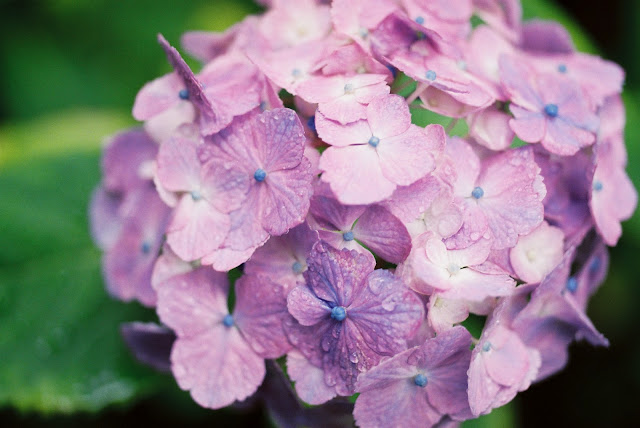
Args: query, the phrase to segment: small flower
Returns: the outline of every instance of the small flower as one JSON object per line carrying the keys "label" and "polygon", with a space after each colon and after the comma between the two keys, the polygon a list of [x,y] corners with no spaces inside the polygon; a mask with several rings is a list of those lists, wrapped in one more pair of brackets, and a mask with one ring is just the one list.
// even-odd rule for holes
{"label": "small flower", "polygon": [[308,269],[304,274],[306,283],[295,288],[289,293],[287,306],[295,321],[286,325],[287,335],[294,346],[314,365],[323,369],[325,383],[341,395],[351,395],[354,391],[356,379],[359,373],[366,371],[380,362],[383,357],[394,355],[407,347],[406,342],[416,331],[424,318],[423,305],[415,294],[404,285],[401,280],[387,271],[375,270],[373,257],[347,250],[336,250],[321,241],[316,244],[308,261]]}
{"label": "small flower", "polygon": [[467,395],[467,380],[466,375],[471,355],[469,348],[471,343],[471,336],[464,327],[459,326],[446,331],[416,347],[407,350],[398,354],[359,376],[355,391],[360,393],[355,405],[354,416],[358,425],[364,428],[384,426],[429,427],[435,426],[446,414],[455,420],[469,419],[470,413]]}

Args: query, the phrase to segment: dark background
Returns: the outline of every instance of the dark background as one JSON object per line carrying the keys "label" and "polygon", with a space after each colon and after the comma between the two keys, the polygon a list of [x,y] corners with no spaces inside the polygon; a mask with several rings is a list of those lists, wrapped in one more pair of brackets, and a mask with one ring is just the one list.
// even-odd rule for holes
{"label": "dark background", "polygon": [[[135,94],[144,83],[170,70],[155,40],[155,33],[162,32],[173,44],[177,44],[181,33],[189,29],[221,30],[247,13],[260,10],[248,1],[190,1],[187,6],[172,0],[84,1],[65,0],[45,1],[0,0],[0,129],[69,110],[107,109],[122,112],[129,112]],[[512,422],[520,427],[563,426],[633,426],[640,418],[640,345],[635,336],[640,320],[637,262],[640,248],[640,221],[637,215],[626,224],[623,239],[611,252],[612,260],[609,278],[593,300],[589,312],[595,325],[611,342],[610,349],[594,348],[582,343],[571,346],[569,366],[562,372],[520,394],[510,408]],[[262,409],[207,411],[192,404],[186,394],[179,395],[163,392],[130,405],[112,407],[98,414],[80,414],[69,416],[40,416],[36,414],[21,414],[10,408],[0,409],[0,426],[113,426],[144,422],[150,426],[217,426],[221,425],[258,426],[266,422]],[[620,63],[627,71],[626,95],[639,103],[640,65],[637,46],[640,41],[640,2],[632,0],[588,2],[577,0],[557,1],[589,35],[595,46],[604,57]],[[630,155],[629,173],[638,185],[639,141],[626,140]],[[628,127],[638,127],[637,117],[628,116]]]}

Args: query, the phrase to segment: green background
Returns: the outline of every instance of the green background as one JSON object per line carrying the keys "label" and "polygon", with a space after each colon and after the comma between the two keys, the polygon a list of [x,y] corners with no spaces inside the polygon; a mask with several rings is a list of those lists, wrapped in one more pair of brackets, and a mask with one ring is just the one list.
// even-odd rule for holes
{"label": "green background", "polygon": [[[103,290],[100,269],[100,254],[89,240],[86,214],[89,194],[100,178],[99,155],[102,138],[124,127],[136,125],[129,113],[135,94],[144,83],[170,70],[155,38],[158,31],[177,46],[180,34],[188,29],[221,30],[260,8],[248,1],[219,0],[182,2],[173,0],[69,0],[15,1],[0,0],[0,426],[53,426],[86,425],[110,426],[137,421],[166,425],[202,426],[223,423],[257,426],[268,422],[261,409],[208,411],[197,407],[169,376],[158,375],[133,361],[119,338],[118,324],[123,321],[153,319],[153,314],[137,305],[112,301]],[[640,218],[638,214],[624,225],[624,236],[612,253],[611,274],[588,308],[594,323],[612,343],[610,350],[579,344],[572,346],[569,367],[563,372],[519,395],[512,404],[466,426],[623,426],[640,416],[636,401],[640,394],[640,345],[633,335],[640,321],[637,261],[640,248]],[[636,51],[640,36],[640,2],[629,0],[603,2],[587,7],[577,1],[523,0],[526,15],[560,19],[567,25],[580,49],[599,53],[622,64],[628,71],[626,87],[628,171],[637,187],[640,182],[640,109],[640,66]],[[559,8],[560,4],[577,12],[576,18]],[[592,37],[586,37],[579,27],[586,26]]]}

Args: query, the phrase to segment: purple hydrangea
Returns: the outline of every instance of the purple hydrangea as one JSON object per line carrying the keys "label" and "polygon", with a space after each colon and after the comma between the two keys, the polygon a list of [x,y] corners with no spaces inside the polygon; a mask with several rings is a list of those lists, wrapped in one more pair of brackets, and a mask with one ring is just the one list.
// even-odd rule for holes
{"label": "purple hydrangea", "polygon": [[[569,33],[558,23],[539,20],[523,21],[519,0],[261,0],[265,13],[248,17],[221,33],[191,32],[182,36],[183,49],[203,63],[201,68],[190,68],[175,47],[157,37],[174,71],[143,86],[134,101],[133,114],[143,128],[119,133],[104,146],[103,179],[91,198],[91,234],[102,251],[106,289],[114,297],[156,308],[160,324],[127,324],[122,334],[139,360],[172,374],[202,407],[220,408],[254,395],[282,425],[327,426],[357,424],[361,426],[454,426],[508,403],[522,391],[562,369],[568,361],[568,346],[577,339],[605,347],[609,343],[587,316],[588,301],[605,279],[609,262],[607,248],[619,242],[623,222],[635,212],[638,196],[625,170],[627,162],[624,140],[625,111],[620,97],[625,72],[612,62],[577,51]],[[463,325],[472,316],[487,319],[475,338]]]}

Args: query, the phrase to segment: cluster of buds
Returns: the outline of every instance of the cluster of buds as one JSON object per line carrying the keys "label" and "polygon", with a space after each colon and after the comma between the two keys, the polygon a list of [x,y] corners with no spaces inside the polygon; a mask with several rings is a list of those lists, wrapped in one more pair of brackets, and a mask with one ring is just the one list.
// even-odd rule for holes
{"label": "cluster of buds", "polygon": [[[250,16],[221,34],[194,32],[183,35],[182,48],[205,65],[195,74],[175,49],[160,35],[159,40],[174,71],[145,85],[136,97],[132,115],[144,126],[115,135],[104,148],[102,183],[94,193],[91,208],[92,232],[104,252],[103,269],[108,291],[116,298],[154,307],[163,326],[136,325],[128,329],[133,342],[169,334],[170,358],[146,351],[148,361],[170,369],[178,383],[203,407],[220,408],[253,395],[266,377],[265,360],[280,359],[301,401],[316,405],[359,393],[352,411],[358,426],[448,426],[484,414],[512,400],[518,392],[564,368],[570,342],[583,339],[597,346],[609,343],[586,316],[587,301],[604,279],[608,265],[607,246],[616,245],[621,233],[620,222],[632,216],[638,197],[625,171],[624,110],[620,95],[625,73],[616,64],[576,51],[566,30],[556,22],[522,21],[518,0],[271,0],[262,16]],[[477,338],[469,334],[467,319],[485,322]],[[432,123],[416,125],[425,109]]]}

